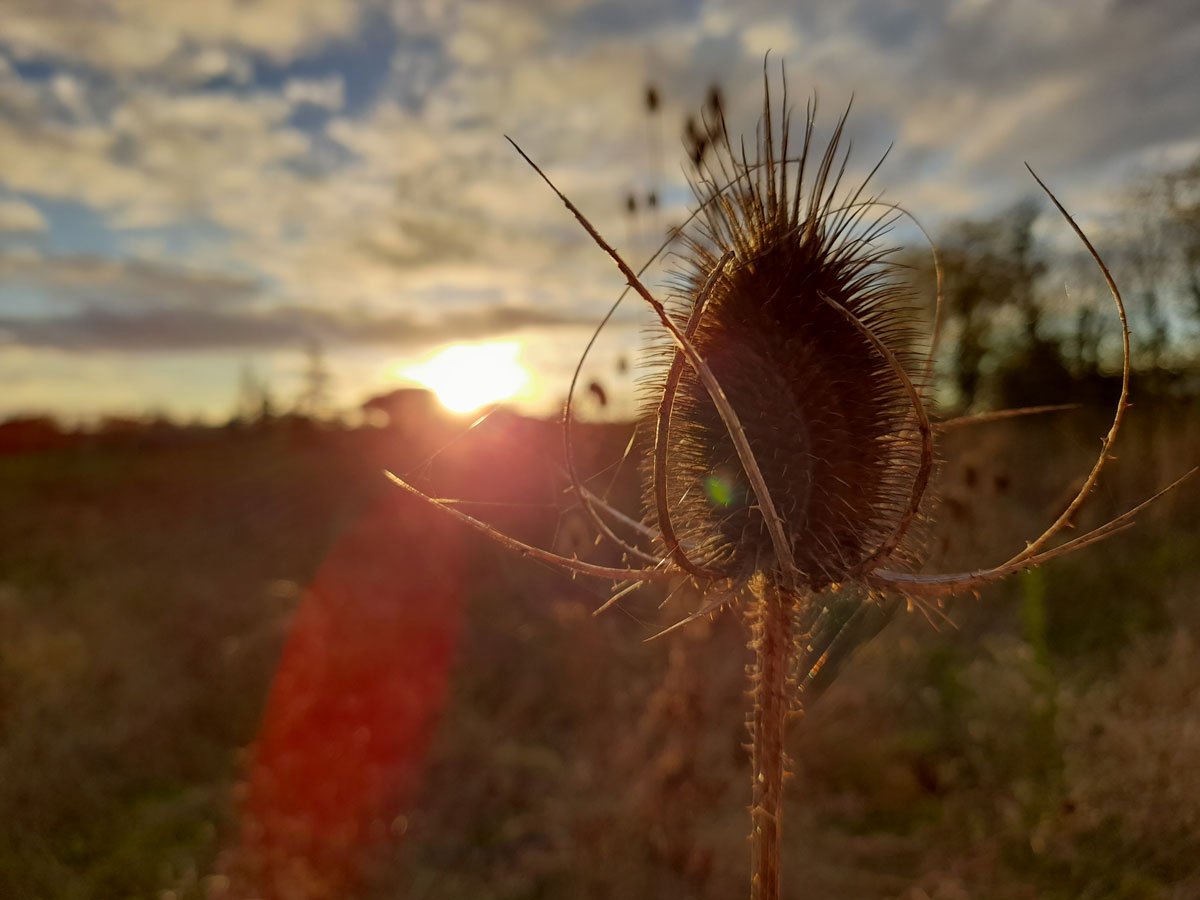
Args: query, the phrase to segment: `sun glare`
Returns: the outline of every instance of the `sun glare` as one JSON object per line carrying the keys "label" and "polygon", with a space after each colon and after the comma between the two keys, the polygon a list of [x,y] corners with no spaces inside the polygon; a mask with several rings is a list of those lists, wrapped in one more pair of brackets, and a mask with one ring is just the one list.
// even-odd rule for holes
{"label": "sun glare", "polygon": [[432,390],[441,404],[454,413],[469,413],[489,404],[513,398],[530,380],[530,373],[519,360],[521,345],[516,342],[492,342],[477,344],[458,344],[446,348],[424,362],[404,369],[400,373]]}

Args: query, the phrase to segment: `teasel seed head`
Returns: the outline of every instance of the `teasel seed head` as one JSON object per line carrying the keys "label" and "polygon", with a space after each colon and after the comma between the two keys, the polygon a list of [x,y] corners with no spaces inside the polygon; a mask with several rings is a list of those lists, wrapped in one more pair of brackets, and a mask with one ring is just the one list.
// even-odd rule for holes
{"label": "teasel seed head", "polygon": [[[715,160],[692,183],[704,216],[687,235],[669,310],[715,375],[742,424],[791,547],[797,572],[789,576],[794,587],[815,591],[853,577],[864,565],[911,558],[917,548],[907,531],[913,515],[914,482],[927,477],[928,464],[914,409],[919,398],[897,369],[920,381],[914,299],[890,258],[895,249],[882,241],[895,211],[864,197],[865,184],[853,191],[839,191],[847,157],[839,151],[846,116],[840,120],[820,158],[810,167],[815,113],[810,104],[798,157],[788,158],[789,124],[784,111],[777,148],[767,93],[755,159],[736,154],[720,121]],[[664,344],[651,365],[648,414],[669,420],[658,425],[658,471],[648,473],[648,492],[665,489],[669,519],[661,529],[704,572],[744,583],[757,573],[775,581],[786,577],[732,439],[705,386],[672,346]]]}

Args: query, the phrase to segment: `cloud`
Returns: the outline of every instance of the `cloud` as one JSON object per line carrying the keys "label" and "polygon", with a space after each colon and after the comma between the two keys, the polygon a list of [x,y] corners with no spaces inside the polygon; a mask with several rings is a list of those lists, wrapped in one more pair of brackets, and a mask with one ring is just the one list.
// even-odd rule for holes
{"label": "cloud", "polygon": [[[0,147],[4,148],[5,166],[0,178],[11,190],[79,203],[110,219],[115,227],[147,227],[201,217],[221,224],[224,217],[235,230],[282,224],[262,222],[262,211],[254,212],[254,199],[274,190],[286,197],[302,176],[287,167],[310,150],[310,138],[287,124],[292,107],[282,96],[259,92],[243,95],[220,92],[176,94],[158,87],[129,87],[104,115],[81,121],[64,121],[55,114],[57,100],[36,84],[0,79]],[[10,112],[4,115],[5,99]]]}
{"label": "cloud", "polygon": [[32,205],[19,200],[0,200],[0,232],[34,234],[44,232],[47,226],[44,218],[38,209]]}
{"label": "cloud", "polygon": [[741,39],[742,45],[748,55],[761,57],[770,52],[778,53],[785,58],[795,54],[802,45],[802,40],[794,23],[790,20],[781,16],[775,19],[756,22],[741,29]]}
{"label": "cloud", "polygon": [[284,86],[284,98],[290,103],[297,106],[305,104],[333,111],[341,110],[345,100],[345,80],[340,76],[331,76],[323,79],[290,79]]}
{"label": "cloud", "polygon": [[61,316],[32,318],[0,317],[0,345],[56,350],[138,352],[294,348],[315,340],[332,345],[356,344],[361,345],[415,346],[455,340],[480,338],[536,327],[577,327],[593,325],[594,319],[529,308],[493,306],[426,317],[414,313],[382,316],[293,307],[243,313],[221,308],[154,309],[137,312],[114,312],[97,308]]}
{"label": "cloud", "polygon": [[[363,6],[350,0],[206,0],[200,3],[159,0],[62,0],[50,4],[39,0],[5,0],[3,42],[17,58],[51,58],[115,74],[141,74],[170,68],[199,47],[201,53],[211,53],[211,47],[229,47],[249,51],[276,60],[286,60],[332,39],[352,34]],[[211,71],[211,66],[200,66],[197,75]]]}
{"label": "cloud", "polygon": [[202,84],[224,79],[235,85],[247,85],[253,78],[253,66],[245,51],[225,46],[202,45],[191,47],[175,56],[168,65],[166,73],[173,84]]}
{"label": "cloud", "polygon": [[0,257],[0,278],[8,291],[19,291],[23,288],[53,295],[57,299],[81,308],[114,311],[171,309],[226,305],[248,301],[261,294],[262,284],[253,278],[135,259],[113,259],[91,256],[50,256],[11,253]]}

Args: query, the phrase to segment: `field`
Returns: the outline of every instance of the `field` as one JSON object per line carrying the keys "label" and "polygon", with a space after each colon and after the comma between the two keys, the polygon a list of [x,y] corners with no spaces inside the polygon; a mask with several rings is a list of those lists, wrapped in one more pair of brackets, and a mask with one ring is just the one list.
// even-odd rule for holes
{"label": "field", "polygon": [[[572,580],[486,543],[401,494],[380,475],[386,465],[446,494],[505,504],[474,510],[530,541],[612,562],[565,506],[554,425],[498,416],[435,455],[451,435],[279,428],[195,433],[167,442],[110,441],[0,459],[0,896],[18,898],[344,897],[497,900],[512,898],[732,897],[744,893],[748,789],[743,711],[746,626],[730,611],[654,642],[643,640],[695,607],[649,589],[596,618],[606,587]],[[1194,898],[1200,894],[1200,485],[1189,484],[1141,517],[1137,530],[946,608],[902,615],[855,656],[792,733],[785,881],[794,897],[959,900]],[[1103,412],[1077,411],[948,434],[929,539],[931,571],[988,564],[1023,546],[1064,506],[1106,427]],[[1200,410],[1184,405],[1133,411],[1116,460],[1080,525],[1126,509],[1200,460]],[[582,432],[583,469],[595,472],[621,453],[626,432],[598,425]],[[624,473],[613,495],[624,509],[636,510],[636,472]]]}

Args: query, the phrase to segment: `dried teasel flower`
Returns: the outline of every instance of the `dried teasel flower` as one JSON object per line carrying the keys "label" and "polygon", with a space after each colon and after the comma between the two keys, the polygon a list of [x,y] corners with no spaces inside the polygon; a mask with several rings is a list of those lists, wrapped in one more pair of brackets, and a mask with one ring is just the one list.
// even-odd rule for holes
{"label": "dried teasel flower", "polygon": [[[756,495],[722,415],[697,374],[671,344],[651,383],[656,424],[650,495],[668,551],[685,571],[744,583],[759,574],[774,586],[814,593],[845,580],[898,550],[912,523],[932,465],[931,427],[916,386],[905,372],[919,370],[910,293],[885,265],[891,248],[879,246],[879,234],[890,224],[891,208],[872,220],[857,193],[835,211],[840,123],[811,177],[802,163],[789,189],[788,166],[775,156],[769,98],[764,112],[761,167],[733,158],[727,137],[717,162],[727,171],[741,167],[731,189],[723,191],[712,181],[701,182],[697,192],[705,214],[697,231],[685,237],[684,266],[671,314],[721,386],[756,460],[780,529],[773,529],[756,504]],[[813,117],[808,117],[800,153],[807,160],[812,142]],[[783,123],[780,155],[787,156],[788,126]],[[772,546],[781,531],[787,548]]]}
{"label": "dried teasel flower", "polygon": [[1033,175],[1091,254],[1110,289],[1122,326],[1124,358],[1121,396],[1096,462],[1062,514],[1026,548],[998,566],[935,576],[917,572],[922,549],[912,530],[923,510],[938,430],[1062,407],[1039,407],[931,424],[925,391],[940,328],[940,289],[927,350],[923,355],[913,298],[889,264],[885,233],[903,209],[856,190],[841,190],[848,155],[840,150],[845,114],[821,153],[814,149],[815,110],[810,103],[798,147],[793,147],[785,92],[782,116],[775,122],[768,88],[753,158],[730,140],[719,105],[705,125],[715,139],[695,182],[697,208],[683,230],[683,263],[674,297],[664,304],[523,151],[513,145],[618,267],[629,285],[657,314],[668,340],[658,354],[647,415],[655,444],[646,479],[650,527],[610,507],[584,487],[571,459],[571,399],[563,419],[569,471],[578,503],[598,530],[644,567],[613,567],[562,556],[519,542],[393,476],[401,487],[523,555],[619,584],[604,609],[644,583],[688,578],[707,599],[674,629],[741,597],[752,628],[752,710],[751,897],[760,900],[780,897],[781,822],[786,718],[825,684],[840,644],[864,628],[877,630],[900,603],[929,611],[929,600],[968,591],[1077,550],[1131,527],[1136,514],[1197,470],[1112,521],[1049,549],[1096,484],[1129,404],[1129,328],[1121,295],[1101,257],[1054,195]]}

